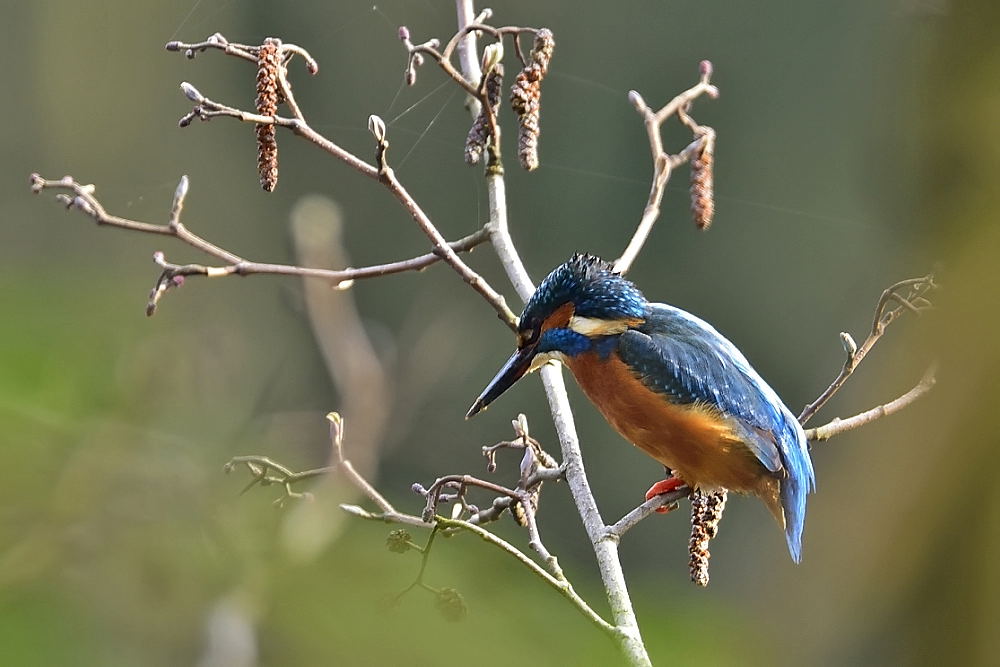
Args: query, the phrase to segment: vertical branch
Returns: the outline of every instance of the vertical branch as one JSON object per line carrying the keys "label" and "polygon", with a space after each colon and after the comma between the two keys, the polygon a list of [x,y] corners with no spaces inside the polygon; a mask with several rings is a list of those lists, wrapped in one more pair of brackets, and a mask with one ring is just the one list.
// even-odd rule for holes
{"label": "vertical branch", "polygon": [[[652,665],[641,637],[619,558],[617,539],[608,537],[604,521],[589,486],[573,416],[560,367],[546,365],[540,372],[560,444],[568,483],[572,496],[593,546],[616,627],[616,637],[629,663],[633,665]],[[489,169],[486,176],[489,204],[491,241],[509,279],[523,301],[529,299],[535,287],[515,247],[509,231],[506,201],[506,192],[502,169]],[[471,0],[457,0],[459,32],[465,29],[469,18],[475,15]],[[463,72],[468,79],[479,81],[477,73],[465,69],[467,62],[475,63],[478,70],[478,57],[462,58]]]}
{"label": "vertical branch", "polygon": [[[458,57],[462,73],[474,86],[478,86],[482,75],[477,52],[477,37],[475,32],[471,31],[460,39],[457,49]],[[473,3],[465,0],[456,0],[456,8],[460,30],[465,26],[476,22],[476,16]],[[468,95],[466,105],[473,117],[479,116],[481,103],[473,95]]]}

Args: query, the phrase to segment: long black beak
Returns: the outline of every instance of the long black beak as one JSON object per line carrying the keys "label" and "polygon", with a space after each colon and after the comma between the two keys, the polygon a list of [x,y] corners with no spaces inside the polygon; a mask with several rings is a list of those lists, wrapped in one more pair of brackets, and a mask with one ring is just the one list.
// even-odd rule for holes
{"label": "long black beak", "polygon": [[531,366],[532,360],[535,355],[535,346],[518,349],[508,360],[470,408],[466,416],[469,419],[485,408],[527,373]]}

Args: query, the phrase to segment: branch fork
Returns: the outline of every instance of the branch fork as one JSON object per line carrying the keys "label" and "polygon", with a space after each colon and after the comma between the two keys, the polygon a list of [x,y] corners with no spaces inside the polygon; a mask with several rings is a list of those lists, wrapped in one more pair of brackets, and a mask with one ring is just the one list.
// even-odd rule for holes
{"label": "branch fork", "polygon": [[[691,161],[703,161],[693,172],[693,178],[696,173],[701,181],[697,194],[692,183],[692,207],[696,224],[703,229],[709,226],[714,208],[714,200],[711,185],[711,162],[704,163],[705,157],[714,154],[715,133],[712,128],[697,124],[689,114],[694,101],[703,95],[713,99],[719,97],[719,90],[711,81],[713,70],[711,62],[705,59],[699,66],[699,82],[674,98],[658,110],[649,106],[637,91],[629,91],[628,98],[642,118],[646,130],[653,162],[653,173],[651,186],[646,205],[639,223],[628,245],[614,265],[617,272],[624,274],[630,269],[649,236],[653,226],[659,217],[662,199],[667,185],[675,168]],[[680,153],[672,154],[665,150],[662,135],[662,125],[674,116],[692,132],[693,139]]]}

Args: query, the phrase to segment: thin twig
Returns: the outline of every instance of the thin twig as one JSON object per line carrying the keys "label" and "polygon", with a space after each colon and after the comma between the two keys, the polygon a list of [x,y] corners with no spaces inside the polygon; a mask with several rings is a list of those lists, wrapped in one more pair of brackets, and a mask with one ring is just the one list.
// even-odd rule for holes
{"label": "thin twig", "polygon": [[577,594],[571,583],[565,577],[559,578],[547,572],[534,561],[507,541],[477,525],[465,521],[438,516],[434,518],[437,525],[448,528],[458,528],[473,533],[485,541],[501,549],[516,559],[556,590],[567,599],[589,620],[598,628],[612,636],[618,636],[619,630],[605,620]]}
{"label": "thin twig", "polygon": [[823,441],[846,432],[868,424],[878,419],[895,413],[908,406],[929,392],[936,382],[935,367],[931,366],[925,373],[921,380],[909,391],[890,402],[876,407],[849,418],[836,418],[824,425],[806,430],[806,436],[811,441]]}
{"label": "thin twig", "polygon": [[360,173],[376,180],[387,188],[403,206],[430,240],[435,251],[447,263],[495,309],[499,317],[512,330],[516,330],[516,317],[507,306],[503,296],[494,290],[485,279],[468,266],[450,247],[430,219],[397,178],[392,168],[388,164],[386,155],[389,144],[385,124],[378,116],[370,116],[369,128],[376,140],[376,166],[372,166],[345,150],[314,130],[302,119],[254,114],[216,102],[202,95],[188,83],[181,87],[187,97],[197,102],[195,109],[181,119],[180,126],[187,126],[195,118],[206,120],[216,117],[230,117],[245,122],[260,124],[271,124],[288,128],[354,168]]}
{"label": "thin twig", "polygon": [[414,588],[418,586],[426,586],[424,583],[424,578],[435,540],[439,532],[440,524],[433,524],[430,534],[426,543],[422,548],[417,547],[421,554],[421,564],[415,579],[411,584],[397,595],[396,597],[397,601]]}
{"label": "thin twig", "polygon": [[[615,271],[624,274],[629,270],[645,243],[660,213],[660,208],[665,189],[674,168],[687,162],[708,142],[714,140],[714,131],[707,127],[697,125],[687,113],[694,100],[703,95],[714,98],[718,96],[718,89],[710,82],[711,64],[704,60],[701,64],[701,77],[699,83],[678,95],[659,110],[655,110],[649,107],[638,92],[630,90],[629,99],[643,118],[653,160],[653,177],[646,205],[639,223],[628,245],[615,263]],[[671,155],[664,149],[661,131],[662,125],[667,119],[675,115],[694,133],[694,141],[678,154]]]}
{"label": "thin twig", "polygon": [[[333,454],[331,458],[336,462],[335,468],[346,475],[347,479],[369,497],[382,511],[375,514],[356,505],[340,505],[343,510],[355,516],[368,520],[404,524],[423,527],[432,527],[435,532],[440,528],[465,530],[471,532],[515,558],[569,600],[589,620],[602,630],[614,636],[618,636],[618,631],[591,608],[576,592],[560,570],[551,574],[510,543],[475,524],[457,519],[450,519],[436,515],[425,521],[418,517],[399,512],[360,475],[353,468],[344,454],[344,422],[338,413],[331,413],[326,416],[330,424],[330,435]],[[267,458],[268,466],[288,476],[296,474]],[[490,491],[509,491],[489,484]],[[265,457],[240,457],[257,461]],[[425,557],[430,549],[430,540],[424,551]],[[516,498],[516,492],[507,497]]]}
{"label": "thin twig", "polygon": [[[46,189],[67,190],[73,195],[59,195],[59,200],[71,208],[77,209],[94,219],[97,224],[144,233],[171,236],[206,254],[226,262],[225,266],[209,266],[198,264],[175,264],[167,262],[163,253],[155,253],[154,260],[163,270],[154,288],[147,310],[151,313],[160,297],[168,289],[179,285],[178,277],[197,276],[213,277],[242,276],[261,274],[299,276],[322,279],[341,289],[349,288],[353,281],[408,271],[419,271],[443,259],[443,254],[437,249],[430,253],[409,259],[372,266],[336,270],[249,261],[208,241],[187,229],[179,220],[188,187],[187,176],[181,178],[174,198],[168,223],[161,225],[132,220],[109,214],[94,194],[94,185],[82,185],[69,176],[54,180],[48,180],[32,173],[32,189],[36,193]],[[489,238],[489,229],[483,228],[465,238],[446,244],[453,253],[469,251]]]}
{"label": "thin twig", "polygon": [[669,493],[658,495],[646,501],[625,515],[614,524],[606,527],[606,539],[619,540],[627,532],[643,520],[655,513],[658,509],[669,506],[690,495],[691,489],[685,485]]}
{"label": "thin twig", "polygon": [[[870,333],[859,347],[848,333],[842,333],[841,338],[845,348],[846,358],[839,374],[824,392],[815,400],[804,408],[798,419],[803,425],[810,419],[840,390],[868,353],[880,339],[888,326],[906,312],[919,313],[932,307],[925,295],[937,288],[933,274],[922,277],[900,281],[884,290],[877,304]],[[900,304],[893,308],[889,308],[891,303]],[[908,290],[905,295],[899,293],[904,289]]]}
{"label": "thin twig", "polygon": [[315,131],[302,118],[288,118],[276,115],[266,116],[252,113],[216,102],[204,96],[189,84],[182,84],[182,90],[188,98],[196,102],[194,109],[182,118],[179,124],[184,127],[190,124],[193,119],[209,120],[216,117],[227,117],[261,125],[271,124],[290,129],[364,175],[374,179],[385,186],[403,206],[431,241],[435,252],[448,264],[493,307],[502,321],[512,330],[516,330],[516,317],[507,306],[503,296],[494,290],[484,278],[473,270],[453,251],[427,215],[400,182],[387,162],[386,154],[389,145],[384,122],[376,116],[369,117],[369,128],[376,140],[376,156],[377,166],[372,166]]}
{"label": "thin twig", "polygon": [[496,310],[499,318],[514,332],[517,328],[517,318],[507,305],[504,297],[498,292],[480,275],[463,262],[447,243],[430,219],[397,178],[394,171],[388,164],[386,155],[389,144],[385,134],[384,123],[373,115],[371,126],[382,124],[380,131],[372,131],[378,145],[377,153],[379,182],[383,183],[409,213],[424,233],[430,238],[435,249],[454,270]]}
{"label": "thin twig", "polygon": [[[438,512],[439,503],[443,500],[454,500],[465,504],[465,493],[469,487],[478,487],[492,492],[500,496],[485,514],[476,509],[472,516],[477,518],[472,523],[480,524],[486,522],[492,512],[500,513],[506,509],[511,509],[515,502],[521,509],[520,517],[528,531],[529,545],[546,564],[553,576],[560,580],[565,580],[565,576],[556,558],[544,545],[539,532],[531,489],[541,483],[541,479],[531,474],[522,479],[518,489],[513,489],[468,475],[449,475],[440,477],[426,489],[416,483],[413,489],[427,498],[422,517],[429,522]],[[442,492],[447,488],[454,488],[458,491],[446,499]],[[557,469],[545,468],[544,471],[553,473],[562,472]],[[530,471],[536,473],[542,470]]]}

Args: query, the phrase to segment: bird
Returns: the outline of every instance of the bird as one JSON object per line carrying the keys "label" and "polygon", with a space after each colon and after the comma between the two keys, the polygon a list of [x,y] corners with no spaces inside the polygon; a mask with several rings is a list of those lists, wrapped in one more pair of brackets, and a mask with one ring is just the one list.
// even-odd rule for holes
{"label": "bird", "polygon": [[815,475],[804,431],[798,420],[734,345],[707,322],[677,307],[648,301],[642,292],[607,262],[593,255],[579,252],[553,270],[534,291],[518,320],[516,350],[468,410],[467,420],[483,410],[520,379],[550,362],[560,362],[570,370],[583,392],[619,434],[664,466],[669,476],[651,487],[647,498],[684,486],[710,493],[725,490],[760,498],[783,529],[792,561],[800,562],[807,495],[815,490]]}

